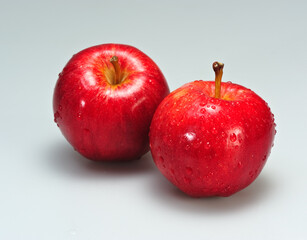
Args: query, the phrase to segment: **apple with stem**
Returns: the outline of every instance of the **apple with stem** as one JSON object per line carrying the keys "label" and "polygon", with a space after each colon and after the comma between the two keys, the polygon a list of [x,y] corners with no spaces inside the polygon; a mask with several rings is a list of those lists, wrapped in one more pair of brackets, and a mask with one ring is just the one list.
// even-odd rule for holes
{"label": "apple with stem", "polygon": [[219,196],[229,196],[243,189],[253,182],[260,173],[264,166],[270,153],[276,131],[275,128],[274,117],[265,101],[251,90],[232,82],[221,83],[224,65],[216,61],[213,66],[216,76],[214,81],[195,81],[184,85],[167,96],[161,103],[155,113],[150,127],[150,143],[152,155],[156,166],[167,179],[185,193],[194,197]]}
{"label": "apple with stem", "polygon": [[53,102],[54,120],[69,143],[82,155],[92,160],[101,161],[131,160],[139,158],[149,150],[149,141],[148,132],[153,115],[158,105],[169,92],[167,83],[162,73],[153,60],[135,47],[119,44],[104,44],[88,48],[76,54],[72,57],[59,75],[54,91]]}

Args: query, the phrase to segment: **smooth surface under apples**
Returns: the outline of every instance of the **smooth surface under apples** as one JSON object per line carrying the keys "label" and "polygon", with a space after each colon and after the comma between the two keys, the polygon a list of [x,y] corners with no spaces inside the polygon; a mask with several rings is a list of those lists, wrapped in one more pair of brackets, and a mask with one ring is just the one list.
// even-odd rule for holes
{"label": "smooth surface under apples", "polygon": [[152,121],[150,133],[150,144],[153,158],[156,165],[161,172],[167,179],[184,192],[191,196],[197,197],[212,196],[228,196],[246,187],[256,179],[266,162],[271,150],[275,133],[274,117],[265,101],[252,91],[242,86],[228,82],[221,85],[221,99],[214,97],[215,83],[208,81],[196,81],[187,84],[174,91],[163,100],[157,110]]}
{"label": "smooth surface under apples", "polygon": [[[131,46],[118,44],[103,44],[86,49],[73,56],[60,74],[55,88],[53,101],[54,119],[64,136],[77,151],[89,159],[109,161],[116,160],[129,160],[139,158],[149,150],[149,142],[148,135],[150,123],[157,107],[162,100],[169,92],[167,83],[162,73],[156,64],[149,57],[139,50]],[[116,60],[115,64],[111,62],[112,58]]]}

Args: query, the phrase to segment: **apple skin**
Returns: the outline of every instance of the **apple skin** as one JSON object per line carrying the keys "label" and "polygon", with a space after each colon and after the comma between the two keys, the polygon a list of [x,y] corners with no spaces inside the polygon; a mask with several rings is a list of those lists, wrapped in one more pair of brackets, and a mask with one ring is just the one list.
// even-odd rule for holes
{"label": "apple skin", "polygon": [[[104,161],[130,160],[139,158],[149,150],[149,128],[154,113],[159,104],[169,93],[168,85],[162,73],[156,64],[146,55],[135,47],[119,44],[104,44],[84,49],[72,57],[59,75],[54,91],[53,102],[54,120],[69,143],[81,154],[90,160]],[[116,71],[110,60],[113,56],[117,56],[122,75],[123,82],[116,84],[111,84],[108,80],[115,76]]]}
{"label": "apple skin", "polygon": [[276,131],[275,130],[274,116],[271,112],[266,102],[251,90],[239,85],[228,82],[221,84],[221,99],[214,98],[215,83],[211,81],[204,81],[200,80],[186,84],[173,92],[162,101],[154,115],[150,130],[150,145],[153,158],[156,165],[163,175],[172,183],[185,193],[193,197],[224,196],[229,196],[243,189],[253,182],[262,170],[270,153]]}

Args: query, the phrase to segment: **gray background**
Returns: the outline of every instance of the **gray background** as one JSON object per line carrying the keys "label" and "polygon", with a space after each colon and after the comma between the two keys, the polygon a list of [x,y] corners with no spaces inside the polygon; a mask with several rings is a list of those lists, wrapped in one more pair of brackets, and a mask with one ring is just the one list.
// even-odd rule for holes
{"label": "gray background", "polygon": [[[120,1],[2,1],[0,5],[0,55],[1,77],[0,100],[1,117],[0,132],[0,239],[87,239],[296,239],[307,239],[306,144],[306,130],[307,25],[307,1],[225,1]],[[218,60],[225,63],[224,80],[241,84],[252,89],[267,101],[276,117],[277,131],[275,145],[267,164],[258,179],[248,188],[228,198],[193,199],[182,194],[163,178],[154,165],[150,154],[145,155],[141,161],[124,164],[95,164],[83,158],[71,148],[53,122],[52,103],[53,90],[58,74],[73,54],[90,46],[108,42],[123,43],[133,45],[148,54],[160,67],[168,81],[171,90],[196,79],[213,79],[212,62]]]}

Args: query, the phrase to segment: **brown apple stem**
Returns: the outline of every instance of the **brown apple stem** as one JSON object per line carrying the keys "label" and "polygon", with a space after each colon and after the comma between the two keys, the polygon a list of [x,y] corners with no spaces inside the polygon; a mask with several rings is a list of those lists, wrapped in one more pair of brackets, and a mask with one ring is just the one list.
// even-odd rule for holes
{"label": "brown apple stem", "polygon": [[115,75],[113,80],[112,85],[115,85],[120,83],[120,77],[121,73],[120,66],[118,62],[118,58],[117,56],[113,56],[110,60],[110,62],[111,62],[113,66],[115,71]]}
{"label": "brown apple stem", "polygon": [[215,98],[221,98],[221,83],[223,72],[223,70],[224,64],[219,62],[214,62],[213,65],[213,69],[215,72]]}

